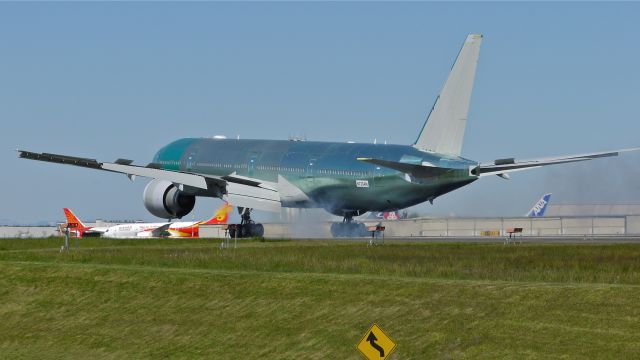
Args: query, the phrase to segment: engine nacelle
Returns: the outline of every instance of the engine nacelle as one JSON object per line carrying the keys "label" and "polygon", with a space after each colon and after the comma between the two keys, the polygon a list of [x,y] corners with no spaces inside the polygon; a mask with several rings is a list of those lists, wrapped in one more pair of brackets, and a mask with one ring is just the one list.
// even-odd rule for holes
{"label": "engine nacelle", "polygon": [[171,182],[164,180],[159,180],[155,179],[148,183],[144,190],[143,197],[144,204],[147,210],[153,215],[164,219],[181,218],[191,212],[195,205],[195,195],[186,194],[178,189],[178,187]]}

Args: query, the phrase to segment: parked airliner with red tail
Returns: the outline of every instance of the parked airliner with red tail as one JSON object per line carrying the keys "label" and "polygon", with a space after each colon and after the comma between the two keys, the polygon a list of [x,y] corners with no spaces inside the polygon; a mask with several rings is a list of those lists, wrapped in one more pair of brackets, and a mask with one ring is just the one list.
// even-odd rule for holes
{"label": "parked airliner with red tail", "polygon": [[89,227],[83,224],[75,214],[68,208],[63,208],[67,221],[67,226],[72,234],[77,237],[98,236],[113,238],[161,237],[198,238],[200,225],[218,225],[227,224],[232,207],[229,203],[224,203],[209,220],[196,222],[173,222],[151,223],[133,223],[119,224],[106,227]]}

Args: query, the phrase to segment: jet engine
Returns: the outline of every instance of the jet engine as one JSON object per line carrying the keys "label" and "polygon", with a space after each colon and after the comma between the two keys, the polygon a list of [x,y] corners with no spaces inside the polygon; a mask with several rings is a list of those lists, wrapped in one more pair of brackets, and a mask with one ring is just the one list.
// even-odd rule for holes
{"label": "jet engine", "polygon": [[174,183],[164,180],[160,180],[154,179],[148,183],[144,190],[143,197],[144,204],[147,210],[155,216],[166,219],[181,218],[191,212],[195,205],[195,196],[183,192]]}

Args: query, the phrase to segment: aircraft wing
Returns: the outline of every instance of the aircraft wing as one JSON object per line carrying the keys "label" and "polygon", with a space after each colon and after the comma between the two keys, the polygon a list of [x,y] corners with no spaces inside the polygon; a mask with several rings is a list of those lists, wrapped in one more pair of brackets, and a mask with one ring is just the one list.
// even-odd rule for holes
{"label": "aircraft wing", "polygon": [[480,176],[495,175],[503,175],[507,173],[551,165],[592,160],[598,158],[618,156],[620,153],[625,152],[640,150],[640,148],[625,149],[605,152],[592,153],[573,155],[524,160],[517,160],[513,158],[502,159],[496,160],[492,163],[481,163],[471,171],[472,174]]}
{"label": "aircraft wing", "polygon": [[179,171],[161,169],[158,164],[150,164],[146,166],[132,165],[132,160],[119,159],[112,163],[108,162],[100,162],[94,159],[47,153],[38,153],[21,150],[16,150],[20,158],[70,165],[125,174],[131,179],[137,176],[165,180],[178,184],[204,190],[216,190],[213,188],[223,188],[227,193],[223,195],[223,199],[239,207],[247,207],[266,211],[279,212],[281,205],[278,191],[273,187],[260,180],[232,174],[222,177]]}

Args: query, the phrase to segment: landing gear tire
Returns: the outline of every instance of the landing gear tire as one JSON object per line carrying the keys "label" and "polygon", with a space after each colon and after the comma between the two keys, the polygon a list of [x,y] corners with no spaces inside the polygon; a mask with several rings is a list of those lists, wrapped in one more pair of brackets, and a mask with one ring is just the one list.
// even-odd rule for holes
{"label": "landing gear tire", "polygon": [[331,233],[333,237],[363,237],[368,235],[365,225],[361,223],[351,222],[343,222],[339,223],[335,223],[331,224]]}
{"label": "landing gear tire", "polygon": [[253,231],[254,231],[254,235],[252,236],[260,237],[260,238],[264,236],[264,227],[262,224],[258,223],[259,224],[254,224]]}
{"label": "landing gear tire", "polygon": [[242,236],[240,236],[244,238],[255,237],[263,237],[264,233],[264,228],[262,224],[256,223],[248,223],[250,224],[246,224],[242,225]]}
{"label": "landing gear tire", "polygon": [[339,237],[341,236],[342,230],[341,232],[341,227],[342,223],[332,223],[330,229],[330,231],[332,235],[334,238]]}
{"label": "landing gear tire", "polygon": [[264,235],[264,226],[259,223],[255,223],[251,218],[251,213],[252,209],[248,208],[237,208],[241,216],[241,223],[237,225],[235,229],[230,229],[229,234],[232,238],[236,236],[239,238],[246,238],[255,237],[262,238]]}

